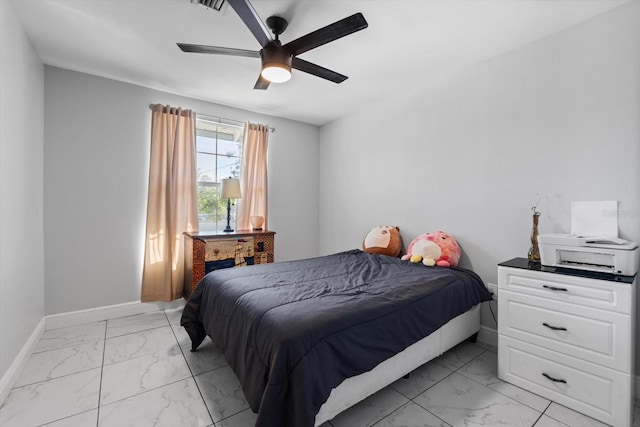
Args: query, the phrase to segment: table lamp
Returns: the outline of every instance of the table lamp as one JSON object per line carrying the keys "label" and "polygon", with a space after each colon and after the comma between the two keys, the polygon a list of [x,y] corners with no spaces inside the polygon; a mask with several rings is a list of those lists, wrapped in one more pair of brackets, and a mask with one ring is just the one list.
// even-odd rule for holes
{"label": "table lamp", "polygon": [[226,198],[228,202],[227,203],[227,223],[226,228],[222,231],[227,232],[234,232],[230,225],[231,213],[231,199],[238,199],[242,197],[241,194],[240,183],[239,179],[228,178],[226,179],[222,179],[221,186],[221,198]]}

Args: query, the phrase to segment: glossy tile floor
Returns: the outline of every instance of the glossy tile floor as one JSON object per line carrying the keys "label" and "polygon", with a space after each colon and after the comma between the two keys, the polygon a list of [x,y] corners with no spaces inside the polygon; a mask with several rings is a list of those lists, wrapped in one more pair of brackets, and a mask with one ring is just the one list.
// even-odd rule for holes
{"label": "glossy tile floor", "polygon": [[[187,426],[252,427],[256,417],[248,407],[237,379],[215,346],[208,339],[196,353],[189,352],[190,342],[179,322],[181,308],[77,326],[45,331],[19,380],[0,409],[0,427],[48,426],[53,427],[163,426],[174,427]],[[605,425],[592,419],[497,379],[495,348],[479,343],[473,344],[465,342],[413,372],[408,379],[401,379],[326,423],[323,427],[396,426],[497,426],[575,427]],[[636,421],[640,410],[636,405]]]}

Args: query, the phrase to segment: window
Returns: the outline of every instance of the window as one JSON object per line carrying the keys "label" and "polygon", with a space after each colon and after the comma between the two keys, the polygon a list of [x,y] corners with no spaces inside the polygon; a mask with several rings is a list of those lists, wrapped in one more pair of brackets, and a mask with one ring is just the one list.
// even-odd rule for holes
{"label": "window", "polygon": [[[227,200],[219,199],[221,178],[240,178],[240,170],[241,151],[244,127],[240,124],[230,124],[212,119],[203,118],[199,116],[196,122],[196,159],[199,231],[221,231],[226,227],[227,205]],[[232,205],[231,214],[231,226],[235,229],[235,205]]]}

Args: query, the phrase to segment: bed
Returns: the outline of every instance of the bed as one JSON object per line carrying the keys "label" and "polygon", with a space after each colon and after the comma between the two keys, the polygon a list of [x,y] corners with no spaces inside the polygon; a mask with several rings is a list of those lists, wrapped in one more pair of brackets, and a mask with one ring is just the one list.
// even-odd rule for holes
{"label": "bed", "polygon": [[181,320],[192,341],[192,352],[208,336],[219,346],[239,379],[249,405],[257,415],[256,427],[277,426],[311,427],[320,424],[477,332],[479,328],[479,304],[491,298],[480,278],[471,271],[459,268],[426,267],[388,256],[353,250],[316,258],[216,271],[205,276],[186,303]]}

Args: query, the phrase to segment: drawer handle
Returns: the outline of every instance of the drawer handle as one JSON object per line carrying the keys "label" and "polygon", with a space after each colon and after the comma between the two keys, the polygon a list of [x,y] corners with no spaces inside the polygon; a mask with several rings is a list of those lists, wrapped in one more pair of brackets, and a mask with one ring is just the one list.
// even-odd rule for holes
{"label": "drawer handle", "polygon": [[552,326],[546,323],[542,323],[542,325],[553,330],[558,331],[567,331],[567,328],[563,327],[560,327]]}
{"label": "drawer handle", "polygon": [[555,287],[553,286],[543,285],[543,289],[544,288],[554,291],[568,291],[568,289],[564,288]]}
{"label": "drawer handle", "polygon": [[554,378],[549,375],[545,373],[542,373],[543,376],[550,380],[554,382],[561,383],[565,383],[566,385],[567,381],[566,380]]}

